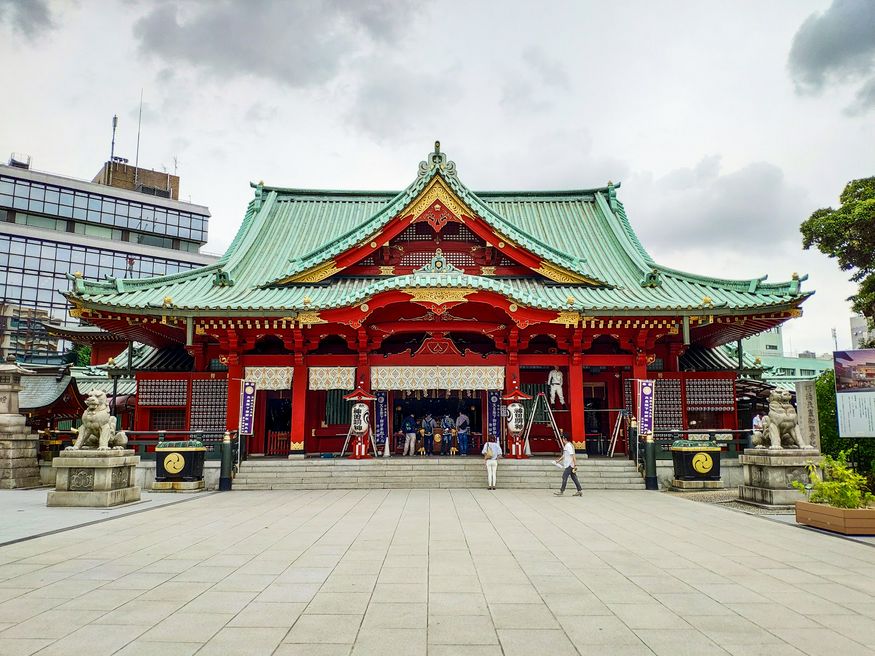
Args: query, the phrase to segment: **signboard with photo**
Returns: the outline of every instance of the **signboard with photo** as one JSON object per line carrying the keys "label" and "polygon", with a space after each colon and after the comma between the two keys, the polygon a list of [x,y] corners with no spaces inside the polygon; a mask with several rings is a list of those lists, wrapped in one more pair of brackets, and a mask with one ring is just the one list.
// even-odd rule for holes
{"label": "signboard with photo", "polygon": [[875,349],[834,351],[835,381],[839,435],[844,438],[864,438],[875,437]]}

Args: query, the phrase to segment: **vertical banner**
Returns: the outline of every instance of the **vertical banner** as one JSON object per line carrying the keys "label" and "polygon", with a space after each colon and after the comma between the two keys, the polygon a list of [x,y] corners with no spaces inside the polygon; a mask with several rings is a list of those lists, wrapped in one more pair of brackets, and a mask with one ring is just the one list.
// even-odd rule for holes
{"label": "vertical banner", "polygon": [[875,349],[860,349],[834,352],[835,380],[839,436],[843,438],[875,438]]}
{"label": "vertical banner", "polygon": [[488,391],[487,422],[487,435],[484,436],[484,440],[489,436],[501,437],[501,413],[502,409],[501,400],[501,392],[497,391]]}
{"label": "vertical banner", "polygon": [[637,392],[638,428],[638,436],[653,435],[654,405],[654,396],[655,380],[636,380]]}
{"label": "vertical banner", "polygon": [[381,445],[385,443],[388,438],[388,391],[375,391],[374,394],[376,396],[375,407],[375,441],[377,445]]}
{"label": "vertical banner", "polygon": [[242,386],[242,391],[240,421],[240,435],[253,435],[256,393],[256,382],[245,379]]}

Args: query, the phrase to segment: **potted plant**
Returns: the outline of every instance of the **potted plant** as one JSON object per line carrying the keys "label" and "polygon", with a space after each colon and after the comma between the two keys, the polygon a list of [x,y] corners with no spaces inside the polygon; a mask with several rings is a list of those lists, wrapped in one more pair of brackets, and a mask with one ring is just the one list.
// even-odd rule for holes
{"label": "potted plant", "polygon": [[797,523],[849,535],[866,535],[875,534],[875,497],[867,491],[865,477],[853,471],[848,465],[846,452],[841,452],[836,459],[825,454],[822,461],[823,477],[819,476],[814,465],[809,465],[809,477],[811,482],[808,486],[794,480],[793,487],[809,494],[808,501],[797,501],[795,508]]}

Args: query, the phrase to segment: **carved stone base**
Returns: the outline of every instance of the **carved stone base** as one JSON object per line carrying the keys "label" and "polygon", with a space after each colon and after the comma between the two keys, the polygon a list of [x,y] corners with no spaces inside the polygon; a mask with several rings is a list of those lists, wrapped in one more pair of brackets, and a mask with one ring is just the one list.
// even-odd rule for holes
{"label": "carved stone base", "polygon": [[48,493],[47,506],[76,507],[109,507],[140,500],[140,488],[135,485],[135,470],[140,458],[134,454],[133,449],[104,451],[92,450],[63,451],[51,463],[56,472],[55,489]]}
{"label": "carved stone base", "polygon": [[31,433],[29,428],[25,425],[26,420],[22,415],[14,414],[0,415],[0,489],[9,489],[40,486],[39,468],[37,460],[37,454],[39,441],[37,434]]}
{"label": "carved stone base", "polygon": [[805,500],[805,495],[792,487],[791,483],[796,480],[806,485],[809,481],[808,466],[813,463],[820,469],[822,457],[817,449],[789,449],[746,449],[739,459],[744,471],[744,484],[739,487],[739,500],[766,506],[791,506],[798,500]]}

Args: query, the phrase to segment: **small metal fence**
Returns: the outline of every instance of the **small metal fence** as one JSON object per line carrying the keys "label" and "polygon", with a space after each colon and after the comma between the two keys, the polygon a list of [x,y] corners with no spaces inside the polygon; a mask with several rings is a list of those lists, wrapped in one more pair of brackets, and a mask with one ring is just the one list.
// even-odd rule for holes
{"label": "small metal fence", "polygon": [[[127,448],[132,449],[144,460],[155,460],[155,447],[163,441],[197,440],[203,443],[206,448],[205,460],[221,460],[221,450],[225,432],[209,431],[186,431],[168,430],[166,431],[124,431],[128,438]],[[39,456],[42,461],[49,462],[68,446],[72,446],[77,436],[77,431],[47,430],[40,432],[40,441]],[[232,462],[239,464],[241,457],[245,457],[245,439],[243,453],[240,449],[240,441],[236,431],[229,431],[232,450]]]}
{"label": "small metal fence", "polygon": [[[709,441],[721,446],[722,457],[733,459],[743,454],[745,448],[751,448],[752,430],[696,429],[683,430],[679,429],[660,432],[654,435],[654,441],[657,445],[656,454],[657,460],[672,460],[671,446],[674,441],[682,439]],[[637,455],[637,462],[643,462],[644,441],[639,439],[636,444],[631,444],[628,453]]]}

